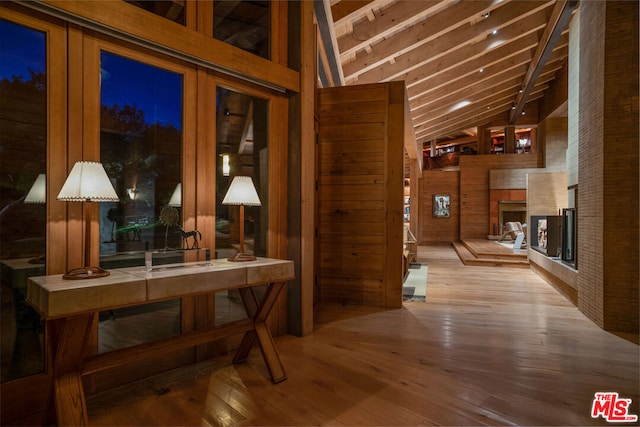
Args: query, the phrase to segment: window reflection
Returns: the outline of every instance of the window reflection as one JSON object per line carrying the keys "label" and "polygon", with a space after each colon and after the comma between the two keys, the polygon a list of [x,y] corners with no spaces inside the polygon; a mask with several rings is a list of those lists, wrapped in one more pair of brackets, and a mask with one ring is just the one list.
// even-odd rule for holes
{"label": "window reflection", "polygon": [[220,40],[267,59],[270,57],[270,45],[269,41],[270,23],[270,2],[249,0],[235,1],[223,1],[214,1],[214,38]]}
{"label": "window reflection", "polygon": [[142,1],[130,0],[126,0],[126,2],[134,5],[155,14],[185,26],[185,0],[146,0]]}
{"label": "window reflection", "polygon": [[[182,75],[106,52],[101,52],[101,160],[120,198],[119,203],[101,203],[100,245],[101,265],[104,269],[144,265],[145,251],[182,248],[180,226],[183,220],[181,212],[181,191],[175,192],[181,183],[182,169],[182,99],[183,79]],[[100,352],[166,337],[180,333],[180,300],[100,313]],[[183,252],[170,252],[161,258],[164,263],[183,262]],[[109,338],[123,335],[127,338],[116,343]]]}
{"label": "window reflection", "polygon": [[[216,182],[216,258],[228,258],[238,252],[240,235],[239,218],[239,206],[224,205],[222,202],[234,176],[250,176],[257,190],[262,206],[258,207],[245,206],[244,240],[245,252],[258,256],[266,256],[267,252],[266,240],[268,203],[268,121],[268,100],[254,97],[227,89],[218,87],[217,92],[216,143],[218,156]],[[224,168],[228,156],[228,169]]]}
{"label": "window reflection", "polygon": [[1,317],[0,370],[2,382],[34,374],[43,371],[44,327],[39,316],[25,301],[27,281],[29,276],[45,275],[46,225],[46,127],[47,107],[45,34],[4,20],[0,20],[0,113],[0,198],[0,247]]}

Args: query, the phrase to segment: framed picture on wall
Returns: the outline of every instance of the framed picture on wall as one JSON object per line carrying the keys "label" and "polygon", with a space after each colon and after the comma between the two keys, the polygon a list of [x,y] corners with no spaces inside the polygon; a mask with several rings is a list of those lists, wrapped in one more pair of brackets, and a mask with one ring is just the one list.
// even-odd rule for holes
{"label": "framed picture on wall", "polygon": [[450,217],[450,195],[433,195],[433,217],[440,218],[446,218]]}

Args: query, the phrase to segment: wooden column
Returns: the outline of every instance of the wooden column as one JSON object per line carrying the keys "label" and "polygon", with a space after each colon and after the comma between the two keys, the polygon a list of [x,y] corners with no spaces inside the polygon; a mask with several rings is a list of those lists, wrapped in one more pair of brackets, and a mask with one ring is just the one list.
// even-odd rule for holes
{"label": "wooden column", "polygon": [[491,154],[492,148],[491,134],[490,130],[485,126],[477,126],[478,148],[478,154]]}
{"label": "wooden column", "polygon": [[504,139],[505,137],[504,153],[507,154],[516,153],[515,134],[515,126],[509,126],[504,128]]}
{"label": "wooden column", "polygon": [[621,331],[638,334],[639,328],[639,235],[638,216],[639,171],[638,64],[638,2],[609,1],[605,2],[584,2],[580,4],[579,153],[577,207],[578,307],[592,320],[606,330]]}

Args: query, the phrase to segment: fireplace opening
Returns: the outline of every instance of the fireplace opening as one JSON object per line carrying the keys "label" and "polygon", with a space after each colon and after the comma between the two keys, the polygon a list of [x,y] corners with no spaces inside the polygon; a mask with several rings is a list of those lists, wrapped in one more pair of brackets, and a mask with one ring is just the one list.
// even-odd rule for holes
{"label": "fireplace opening", "polygon": [[498,202],[498,216],[499,232],[501,236],[504,231],[506,222],[520,222],[523,226],[526,226],[526,214],[527,206],[526,201],[521,201],[503,200]]}

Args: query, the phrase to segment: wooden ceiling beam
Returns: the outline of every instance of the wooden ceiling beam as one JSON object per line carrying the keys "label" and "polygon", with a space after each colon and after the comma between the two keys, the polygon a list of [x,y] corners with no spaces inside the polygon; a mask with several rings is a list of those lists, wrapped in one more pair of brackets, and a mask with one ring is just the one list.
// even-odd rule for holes
{"label": "wooden ceiling beam", "polygon": [[342,23],[345,20],[353,21],[360,18],[362,12],[361,11],[374,3],[372,0],[352,0],[348,1],[341,1],[335,4],[330,8],[333,21],[338,25]]}
{"label": "wooden ceiling beam", "polygon": [[382,9],[374,22],[363,20],[354,24],[351,32],[338,38],[338,45],[340,52],[342,61],[347,62],[349,55],[354,54],[361,50],[366,46],[380,41],[384,38],[388,37],[401,28],[408,27],[414,24],[437,11],[449,6],[452,0],[446,0],[426,1],[401,1],[394,3],[386,9]]}
{"label": "wooden ceiling beam", "polygon": [[[461,61],[467,61],[479,56],[486,55],[489,51],[498,47],[500,42],[507,43],[545,26],[547,22],[547,16],[544,10],[549,7],[549,3],[534,3],[537,7],[533,8],[530,2],[513,2],[492,11],[491,17],[473,26],[467,23],[459,27],[454,31],[447,32],[445,36],[437,37],[410,50],[399,52],[394,55],[395,63],[390,64],[383,61],[374,67],[366,66],[358,71],[358,83],[367,83],[397,80],[405,80],[409,84],[413,83],[414,77],[425,64],[432,63],[439,63],[442,57],[450,57],[457,53]],[[345,74],[348,80],[352,75],[349,64],[344,64]],[[379,44],[373,46],[373,56],[379,51]],[[492,32],[497,29],[499,33],[493,36]],[[460,2],[464,5],[477,2]],[[366,58],[369,65],[370,58]],[[463,54],[460,52],[472,52]]]}
{"label": "wooden ceiling beam", "polygon": [[[446,67],[447,72],[440,72],[434,67],[427,65],[421,71],[425,72],[424,78],[413,82],[407,82],[407,89],[410,101],[420,97],[428,95],[444,85],[462,80],[471,80],[489,78],[503,68],[512,68],[521,65],[527,65],[531,60],[538,38],[534,31],[510,43],[505,43],[499,47],[469,61],[454,62],[458,57],[449,59],[441,57],[442,66],[437,69]],[[483,76],[478,76],[479,68],[484,68]]]}
{"label": "wooden ceiling beam", "polygon": [[[491,123],[491,119],[499,115],[504,115],[505,126],[507,125],[508,117],[508,111],[510,111],[513,101],[510,99],[504,99],[501,103],[494,106],[482,112],[478,112],[470,118],[461,120],[457,120],[453,123],[436,129],[432,129],[421,132],[416,131],[416,137],[418,142],[436,140],[445,135],[460,133],[460,129],[466,129]],[[530,103],[542,97],[543,95],[543,88],[538,92],[532,92]],[[525,105],[525,112],[527,108]]]}
{"label": "wooden ceiling beam", "polygon": [[406,30],[376,44],[371,54],[360,53],[356,55],[356,60],[343,64],[345,77],[349,80],[354,80],[367,71],[375,68],[388,61],[393,57],[415,49],[436,38],[465,24],[474,16],[490,10],[495,6],[496,1],[485,1],[461,2]]}
{"label": "wooden ceiling beam", "polygon": [[[488,110],[491,111],[495,105],[508,105],[507,103],[512,97],[514,87],[517,87],[517,82],[515,86],[503,88],[499,92],[488,94],[482,98],[480,102],[475,103],[446,114],[441,114],[437,117],[429,117],[422,120],[414,120],[414,127],[417,136],[422,132],[428,131],[453,124],[466,118],[471,118],[480,114]],[[468,127],[468,126],[460,127],[460,129]]]}
{"label": "wooden ceiling beam", "polygon": [[554,8],[548,23],[539,43],[531,64],[522,85],[523,90],[517,95],[515,103],[517,108],[511,112],[510,119],[514,123],[526,102],[529,94],[535,84],[538,75],[544,66],[556,43],[567,25],[578,2],[577,0],[558,0]]}
{"label": "wooden ceiling beam", "polygon": [[[354,24],[359,22],[368,20],[375,13],[388,6],[389,0],[372,0],[368,1],[352,0],[345,1],[343,0],[331,6],[331,10],[332,18],[335,24],[335,28],[336,40],[341,37],[353,31]],[[347,11],[348,13],[344,15]]]}
{"label": "wooden ceiling beam", "polygon": [[327,60],[327,67],[330,72],[332,80],[336,86],[343,86],[345,81],[342,68],[340,64],[339,57],[334,29],[334,24],[329,5],[329,0],[322,0],[318,1],[314,1],[314,9],[319,33],[324,49],[325,56]]}
{"label": "wooden ceiling beam", "polygon": [[[416,65],[407,68],[398,74],[394,74],[389,65],[382,66],[379,70],[366,73],[363,77],[378,77],[381,81],[394,80],[405,80],[409,86],[424,79],[428,76],[440,73],[446,73],[466,62],[485,57],[493,50],[497,49],[503,45],[517,42],[519,39],[527,37],[543,28],[546,23],[546,12],[542,10],[524,20],[514,22],[507,26],[500,29],[497,35],[487,36],[475,43],[468,43],[457,37],[447,37],[440,41],[444,44],[436,43],[429,43],[423,51],[415,53],[410,59],[411,63]],[[431,50],[442,52],[441,54],[429,56]],[[489,64],[485,63],[482,67]]]}
{"label": "wooden ceiling beam", "polygon": [[[418,138],[425,133],[433,134],[440,129],[445,129],[449,132],[451,127],[460,126],[454,131],[459,133],[461,129],[465,129],[471,126],[477,126],[481,124],[468,124],[467,119],[472,120],[475,118],[484,116],[486,112],[493,112],[494,114],[500,110],[496,109],[502,106],[505,117],[509,117],[507,113],[512,109],[513,102],[509,91],[503,91],[485,99],[482,106],[476,105],[467,107],[456,112],[459,114],[452,115],[436,120],[431,120],[413,127]],[[540,92],[549,87],[545,84],[541,84],[540,86],[535,88],[534,92]],[[431,139],[436,139],[441,137],[447,133],[444,132]]]}
{"label": "wooden ceiling beam", "polygon": [[[489,88],[498,86],[507,81],[517,80],[516,89],[520,86],[527,69],[527,63],[525,62],[512,67],[508,65],[492,67],[490,70],[488,67],[477,81],[475,75],[462,79],[452,81],[442,85],[435,91],[431,92],[426,96],[414,98],[410,103],[414,115],[419,115],[423,109],[434,109],[434,103],[436,108],[441,108],[447,105],[453,105],[463,100],[471,100],[476,94]],[[568,51],[568,46],[563,48],[557,49],[549,58],[548,64],[555,64],[560,63],[560,68],[567,55]]]}
{"label": "wooden ceiling beam", "polygon": [[474,104],[484,103],[484,100],[499,93],[507,92],[512,95],[519,86],[522,79],[522,75],[516,75],[509,79],[505,80],[490,80],[483,85],[479,85],[469,88],[462,94],[453,95],[450,99],[445,99],[440,103],[432,103],[424,104],[412,109],[411,113],[414,120],[414,124],[417,125],[426,121],[434,121],[440,118],[450,116],[456,116],[461,109],[454,109],[461,99],[465,101],[471,102],[470,107]]}

